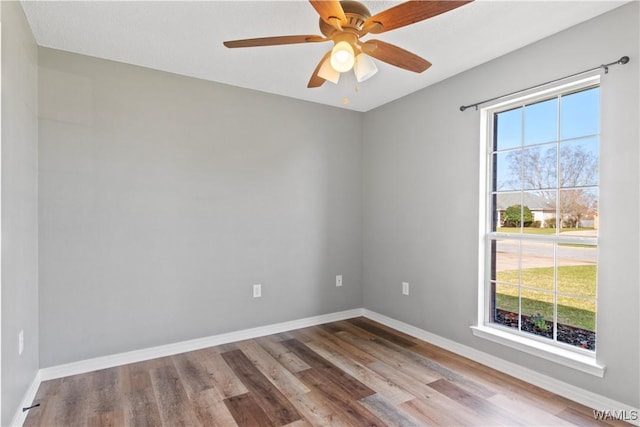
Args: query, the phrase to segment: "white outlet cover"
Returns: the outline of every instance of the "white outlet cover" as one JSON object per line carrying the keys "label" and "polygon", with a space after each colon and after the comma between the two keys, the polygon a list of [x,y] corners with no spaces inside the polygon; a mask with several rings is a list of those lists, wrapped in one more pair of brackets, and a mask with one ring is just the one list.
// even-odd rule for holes
{"label": "white outlet cover", "polygon": [[342,275],[337,275],[336,278],[336,287],[341,287],[343,282]]}
{"label": "white outlet cover", "polygon": [[261,297],[261,284],[254,284],[253,287],[253,296],[254,298],[258,298]]}
{"label": "white outlet cover", "polygon": [[402,294],[405,295],[409,295],[409,283],[407,282],[402,282]]}
{"label": "white outlet cover", "polygon": [[24,348],[24,332],[25,331],[21,330],[18,335],[18,352],[20,356],[23,352]]}

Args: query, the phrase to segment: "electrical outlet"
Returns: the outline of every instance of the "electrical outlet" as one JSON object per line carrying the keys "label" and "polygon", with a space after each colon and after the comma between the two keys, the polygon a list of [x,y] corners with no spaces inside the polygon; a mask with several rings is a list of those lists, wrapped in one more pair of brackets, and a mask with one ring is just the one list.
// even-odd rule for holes
{"label": "electrical outlet", "polygon": [[24,332],[25,331],[21,330],[18,335],[18,352],[20,356],[23,352],[24,348]]}
{"label": "electrical outlet", "polygon": [[342,285],[342,275],[337,275],[336,278],[336,287],[341,287]]}
{"label": "electrical outlet", "polygon": [[405,295],[409,295],[409,283],[407,282],[402,282],[402,294]]}
{"label": "electrical outlet", "polygon": [[261,297],[261,284],[254,284],[253,287],[253,296],[254,298],[258,298]]}

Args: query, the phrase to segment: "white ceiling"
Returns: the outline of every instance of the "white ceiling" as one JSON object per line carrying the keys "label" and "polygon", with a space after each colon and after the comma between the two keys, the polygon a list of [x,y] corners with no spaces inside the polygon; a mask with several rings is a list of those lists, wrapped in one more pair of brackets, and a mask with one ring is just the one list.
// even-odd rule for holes
{"label": "white ceiling", "polygon": [[[136,1],[22,1],[23,7],[38,45],[151,68],[358,111],[367,111],[620,6],[627,1],[524,1],[520,0],[502,1],[479,0],[442,15],[374,37],[397,45],[429,60],[434,65],[421,75],[396,68],[376,60],[379,73],[360,85],[356,93],[354,76],[342,77],[338,86],[327,81],[321,88],[307,89],[306,85],[313,70],[324,53],[333,46],[329,43],[313,43],[283,46],[228,49],[221,44],[226,40],[294,34],[319,34],[317,13],[307,1]],[[373,15],[400,2],[393,1],[364,1]],[[343,105],[343,98],[349,98],[349,104]]]}

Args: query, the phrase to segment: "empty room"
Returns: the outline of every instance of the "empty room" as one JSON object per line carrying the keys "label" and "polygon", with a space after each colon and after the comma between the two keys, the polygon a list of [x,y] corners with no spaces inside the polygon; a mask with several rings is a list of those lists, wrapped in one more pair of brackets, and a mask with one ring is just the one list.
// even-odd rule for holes
{"label": "empty room", "polygon": [[0,6],[0,240],[0,426],[513,426],[640,426],[640,1],[452,1],[1,1]]}

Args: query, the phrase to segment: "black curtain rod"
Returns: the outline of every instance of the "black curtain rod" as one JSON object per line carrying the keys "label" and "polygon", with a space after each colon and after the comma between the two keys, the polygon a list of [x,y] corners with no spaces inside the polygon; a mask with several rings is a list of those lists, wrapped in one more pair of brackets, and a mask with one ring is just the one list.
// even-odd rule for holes
{"label": "black curtain rod", "polygon": [[477,111],[479,105],[503,98],[533,89],[553,83],[573,77],[593,71],[600,69],[604,69],[605,73],[608,73],[608,67],[614,65],[620,64],[621,65],[627,64],[629,61],[629,56],[622,56],[619,60],[606,64],[576,73],[533,86],[517,91],[507,94],[488,99],[478,102],[460,107],[460,111],[464,111],[469,108],[474,106]]}

